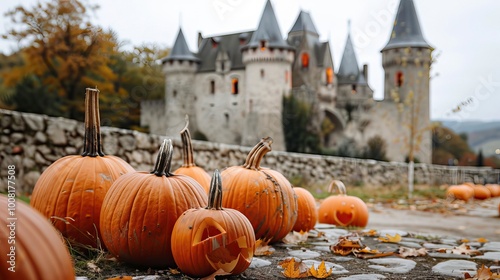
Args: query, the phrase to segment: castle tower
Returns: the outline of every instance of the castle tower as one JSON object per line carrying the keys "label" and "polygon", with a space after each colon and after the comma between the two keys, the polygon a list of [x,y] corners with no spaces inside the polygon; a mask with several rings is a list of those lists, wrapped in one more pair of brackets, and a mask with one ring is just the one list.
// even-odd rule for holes
{"label": "castle tower", "polygon": [[[392,116],[393,120],[399,128],[399,132],[393,132],[401,134],[406,138],[401,145],[400,153],[404,152],[409,159],[414,152],[415,158],[424,163],[430,163],[432,158],[429,86],[432,48],[423,37],[413,0],[401,0],[394,23],[393,29],[388,43],[382,50],[382,61],[385,72],[384,101],[393,103],[398,111]],[[405,127],[410,127],[405,132]]]}
{"label": "castle tower", "polygon": [[162,59],[163,69],[166,76],[166,90],[165,94],[166,108],[166,117],[168,120],[164,123],[167,136],[178,136],[179,132],[185,125],[185,116],[188,115],[190,120],[189,127],[190,131],[197,131],[196,112],[195,107],[196,99],[194,93],[194,78],[197,70],[199,59],[190,51],[181,28],[179,31],[173,47],[170,53],[166,58]]}
{"label": "castle tower", "polygon": [[268,0],[257,29],[252,35],[251,39],[242,49],[242,61],[245,66],[246,94],[244,111],[246,123],[243,129],[242,145],[254,146],[262,137],[270,136],[274,139],[273,150],[285,150],[285,143],[282,120],[282,100],[284,95],[288,95],[291,90],[291,68],[294,58],[294,50],[283,38],[270,1]]}

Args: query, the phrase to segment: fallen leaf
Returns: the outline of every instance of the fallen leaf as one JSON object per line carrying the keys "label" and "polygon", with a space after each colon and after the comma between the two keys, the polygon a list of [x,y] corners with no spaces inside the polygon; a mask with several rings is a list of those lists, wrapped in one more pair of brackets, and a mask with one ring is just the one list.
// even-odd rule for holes
{"label": "fallen leaf", "polygon": [[254,256],[267,256],[272,254],[273,252],[274,254],[275,249],[269,245],[268,244],[269,241],[263,241],[262,239],[258,239],[255,244],[255,249]]}
{"label": "fallen leaf", "polygon": [[368,247],[366,247],[360,250],[353,250],[353,254],[358,258],[363,259],[369,259],[382,257],[389,256],[394,254],[394,252],[381,252],[375,249],[372,249]]}
{"label": "fallen leaf", "polygon": [[293,231],[289,233],[282,239],[282,241],[283,243],[288,244],[297,244],[306,242],[308,238],[308,232],[302,232],[304,231],[296,232],[298,231]]}
{"label": "fallen leaf", "polygon": [[471,242],[467,239],[466,238],[459,240],[459,243],[467,243]]}
{"label": "fallen leaf", "polygon": [[174,275],[180,274],[180,271],[176,269],[171,268],[170,267],[169,272]]}
{"label": "fallen leaf", "polygon": [[333,273],[333,269],[331,268],[327,272],[326,266],[324,261],[322,261],[318,267],[317,271],[314,266],[314,264],[310,267],[309,271],[309,275],[319,279],[327,278],[329,276]]}
{"label": "fallen leaf", "polygon": [[382,236],[378,238],[379,241],[387,243],[399,243],[401,241],[402,237],[398,234],[396,233],[395,237],[387,233],[385,237],[382,237]]}
{"label": "fallen leaf", "polygon": [[361,233],[363,234],[361,235],[368,236],[374,237],[379,235],[377,231],[378,230],[372,229],[369,230]]}
{"label": "fallen leaf", "polygon": [[131,276],[116,276],[118,277],[108,278],[105,280],[131,280],[134,278]]}
{"label": "fallen leaf", "polygon": [[338,240],[335,244],[330,247],[330,249],[334,254],[338,254],[344,256],[348,255],[353,252],[353,250],[364,248],[364,246],[361,242],[360,237],[356,234],[350,234],[352,235],[340,236]]}
{"label": "fallen leaf", "polygon": [[306,265],[301,262],[303,261],[296,262],[294,257],[288,258],[280,262],[279,264],[284,270],[282,273],[285,277],[290,278],[303,278],[308,277],[308,269]]}
{"label": "fallen leaf", "polygon": [[488,239],[482,237],[475,240],[478,242],[481,243],[487,243],[488,241]]}
{"label": "fallen leaf", "polygon": [[399,248],[399,256],[403,258],[410,257],[414,257],[423,256],[427,255],[427,251],[426,248],[414,249],[416,248],[403,247],[403,246]]}
{"label": "fallen leaf", "polygon": [[101,271],[101,269],[93,262],[87,262],[87,268],[92,272],[96,273],[100,273]]}
{"label": "fallen leaf", "polygon": [[483,280],[500,279],[500,274],[498,273],[492,273],[490,269],[483,264],[477,271],[476,276],[472,277],[467,271],[464,275],[464,278],[467,280]]}
{"label": "fallen leaf", "polygon": [[461,245],[450,250],[452,254],[463,255],[480,255],[481,253],[480,251],[472,249],[471,248],[470,246],[464,243]]}

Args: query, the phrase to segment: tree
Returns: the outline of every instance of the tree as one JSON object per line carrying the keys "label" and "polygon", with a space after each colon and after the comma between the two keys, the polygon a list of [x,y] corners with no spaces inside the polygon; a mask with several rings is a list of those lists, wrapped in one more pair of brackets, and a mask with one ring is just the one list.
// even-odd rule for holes
{"label": "tree", "polygon": [[479,166],[484,166],[484,159],[482,149],[480,149],[477,156],[477,161],[476,165]]}
{"label": "tree", "polygon": [[457,135],[454,131],[446,127],[444,127],[439,123],[434,123],[432,130],[432,163],[436,164],[447,165],[452,161],[456,160],[460,160],[466,153],[470,153],[472,151],[468,144],[464,139],[462,134]]}
{"label": "tree", "polygon": [[312,130],[311,122],[312,122],[311,106],[307,103],[299,99],[292,94],[283,97],[283,126],[285,137],[286,149],[290,152],[316,153],[320,153],[320,139],[318,134]]}
{"label": "tree", "polygon": [[[38,3],[30,9],[19,6],[6,14],[18,27],[10,29],[3,37],[9,39],[16,40],[26,47],[21,50],[24,57],[24,64],[11,73],[4,74],[5,84],[12,87],[29,74],[35,75],[40,79],[41,85],[51,92],[56,92],[63,102],[62,105],[67,117],[81,119],[83,115],[83,96],[84,88],[97,86],[101,91],[102,100],[114,98],[109,95],[109,89],[113,89],[113,82],[116,77],[108,65],[111,58],[118,51],[118,44],[115,36],[109,31],[105,32],[90,22],[89,13],[99,7],[84,4],[78,0],[58,0],[45,3]],[[123,95],[124,91],[114,90],[113,94]]]}
{"label": "tree", "polygon": [[366,149],[364,157],[367,158],[376,160],[387,161],[386,154],[386,144],[385,140],[381,137],[377,135],[372,137],[368,140]]}

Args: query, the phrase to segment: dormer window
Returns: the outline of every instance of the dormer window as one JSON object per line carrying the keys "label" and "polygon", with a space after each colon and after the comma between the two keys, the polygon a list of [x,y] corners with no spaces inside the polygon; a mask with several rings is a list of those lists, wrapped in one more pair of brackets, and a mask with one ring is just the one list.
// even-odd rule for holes
{"label": "dormer window", "polygon": [[303,68],[307,69],[309,66],[309,54],[305,52],[303,52],[301,57],[302,67]]}
{"label": "dormer window", "polygon": [[333,69],[331,67],[327,67],[329,68],[326,68],[325,72],[326,76],[326,84],[329,85],[333,84]]}
{"label": "dormer window", "polygon": [[401,87],[403,85],[404,81],[404,76],[402,72],[400,71],[398,71],[395,76],[395,83],[397,87]]}
{"label": "dormer window", "polygon": [[265,40],[261,40],[260,43],[260,47],[261,51],[264,51],[266,48],[266,41]]}

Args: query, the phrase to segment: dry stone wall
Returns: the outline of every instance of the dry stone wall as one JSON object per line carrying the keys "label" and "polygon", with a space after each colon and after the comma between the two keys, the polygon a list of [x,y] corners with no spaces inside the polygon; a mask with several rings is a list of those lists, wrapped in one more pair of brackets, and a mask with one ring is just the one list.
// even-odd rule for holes
{"label": "dry stone wall", "polygon": [[[72,120],[6,110],[0,110],[0,192],[6,191],[8,166],[15,165],[16,175],[16,190],[20,193],[30,194],[41,173],[52,163],[63,156],[79,154],[82,150],[84,131],[83,123]],[[278,170],[293,182],[300,180],[315,188],[311,191],[322,191],[333,178],[342,180],[348,185],[365,185],[382,186],[398,184],[406,185],[407,167],[406,163],[394,163],[348,158],[271,151],[265,156],[261,165]],[[168,137],[159,135],[141,133],[136,131],[107,127],[101,127],[104,153],[123,158],[138,170],[151,170],[161,141]],[[485,178],[491,181],[498,180],[499,171],[488,168],[464,168],[432,165],[416,164],[415,182],[425,184],[452,184],[467,180],[477,180]],[[230,166],[243,164],[246,156],[251,147],[246,147],[200,141],[193,141],[196,163],[210,172]],[[173,169],[180,167],[182,163],[180,136],[176,135],[171,137],[174,147]]]}

